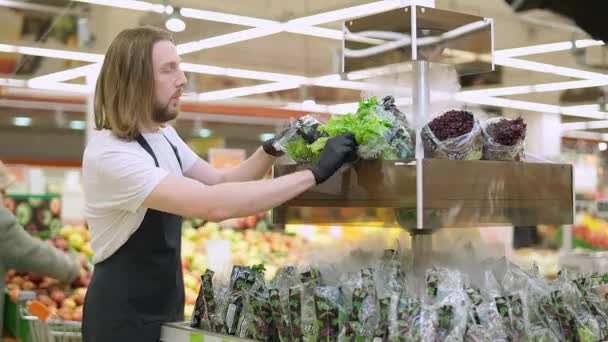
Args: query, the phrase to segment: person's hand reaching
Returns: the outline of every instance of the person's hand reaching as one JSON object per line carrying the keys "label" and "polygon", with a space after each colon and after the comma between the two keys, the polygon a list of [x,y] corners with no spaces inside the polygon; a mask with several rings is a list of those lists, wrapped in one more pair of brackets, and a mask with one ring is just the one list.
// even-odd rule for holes
{"label": "person's hand reaching", "polygon": [[320,184],[324,182],[336,172],[342,165],[355,159],[357,146],[353,134],[349,133],[344,134],[328,139],[324,149],[321,154],[318,162],[310,168],[315,178],[316,184]]}

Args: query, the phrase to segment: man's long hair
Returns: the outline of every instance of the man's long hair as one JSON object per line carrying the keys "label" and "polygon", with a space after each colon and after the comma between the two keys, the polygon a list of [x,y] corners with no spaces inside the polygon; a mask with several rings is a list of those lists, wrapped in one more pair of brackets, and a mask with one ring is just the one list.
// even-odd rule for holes
{"label": "man's long hair", "polygon": [[117,136],[123,139],[132,140],[139,134],[138,125],[143,120],[150,120],[156,104],[154,84],[154,73],[152,59],[152,52],[154,44],[160,41],[166,40],[174,42],[172,35],[166,31],[150,26],[142,26],[122,31],[113,41],[106,54],[96,86],[94,103],[95,125],[98,130],[109,129]]}

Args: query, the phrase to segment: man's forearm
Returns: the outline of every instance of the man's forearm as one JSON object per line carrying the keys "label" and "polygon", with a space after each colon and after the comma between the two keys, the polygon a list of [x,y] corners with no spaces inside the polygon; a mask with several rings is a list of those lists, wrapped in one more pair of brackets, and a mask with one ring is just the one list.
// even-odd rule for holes
{"label": "man's forearm", "polygon": [[274,208],[295,197],[315,185],[315,177],[311,171],[305,170],[270,180],[232,183],[225,183],[212,186],[206,186],[201,183],[191,179],[169,175],[161,181],[144,202],[144,207],[174,214],[185,217],[200,218],[216,222],[231,218],[247,216]]}
{"label": "man's forearm", "polygon": [[254,181],[242,183],[226,183],[215,186],[215,197],[219,203],[227,203],[228,205],[221,207],[224,211],[221,215],[223,219],[238,217],[242,217],[271,209],[278,206],[295,197],[315,185],[315,180],[311,171],[301,171],[292,174],[266,181]]}
{"label": "man's forearm", "polygon": [[244,182],[262,179],[269,171],[276,159],[276,158],[265,153],[262,148],[258,148],[252,156],[236,167],[224,170],[221,171],[222,177],[222,183],[233,182]]}

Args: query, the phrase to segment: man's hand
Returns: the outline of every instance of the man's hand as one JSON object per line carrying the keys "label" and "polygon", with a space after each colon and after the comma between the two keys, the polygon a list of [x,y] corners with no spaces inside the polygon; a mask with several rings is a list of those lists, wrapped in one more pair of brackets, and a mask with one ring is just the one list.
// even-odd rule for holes
{"label": "man's hand", "polygon": [[323,151],[318,162],[310,168],[315,178],[316,183],[319,184],[324,182],[336,172],[343,164],[354,160],[356,156],[356,142],[352,133],[347,133],[345,134],[328,139]]}

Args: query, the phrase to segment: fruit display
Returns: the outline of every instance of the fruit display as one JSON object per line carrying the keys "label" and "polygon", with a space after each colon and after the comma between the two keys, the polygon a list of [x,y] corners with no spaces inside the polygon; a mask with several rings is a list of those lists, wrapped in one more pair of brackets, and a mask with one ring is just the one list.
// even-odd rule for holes
{"label": "fruit display", "polygon": [[18,223],[26,229],[32,235],[46,238],[56,234],[62,226],[61,219],[61,200],[59,196],[51,195],[8,195],[5,200],[5,206],[16,216]]}
{"label": "fruit display", "polygon": [[580,248],[596,250],[604,250],[608,249],[608,222],[602,219],[586,214],[582,214],[581,217],[580,222],[572,226],[573,246],[575,248]]}
{"label": "fruit display", "polygon": [[53,314],[64,320],[79,321],[82,319],[82,310],[87,288],[91,280],[92,275],[87,260],[83,258],[82,262],[81,275],[70,284],[62,284],[58,280],[48,277],[42,277],[34,272],[24,273],[18,273],[13,270],[8,271],[6,288],[15,296],[20,291],[35,291],[37,300],[49,308]]}
{"label": "fruit display", "polygon": [[205,272],[191,321],[191,327],[262,341],[341,341],[345,340],[422,341],[602,341],[608,338],[608,308],[605,297],[608,292],[608,274],[572,275],[563,270],[555,281],[546,281],[535,268],[526,271],[503,259],[469,260],[467,271],[462,271],[454,265],[434,266],[421,273],[411,270],[411,264],[396,251],[388,249],[380,258],[363,256],[354,253],[331,265],[320,264],[318,268],[286,266],[280,269],[272,281],[265,281],[263,266],[235,266],[227,281],[211,270]]}

